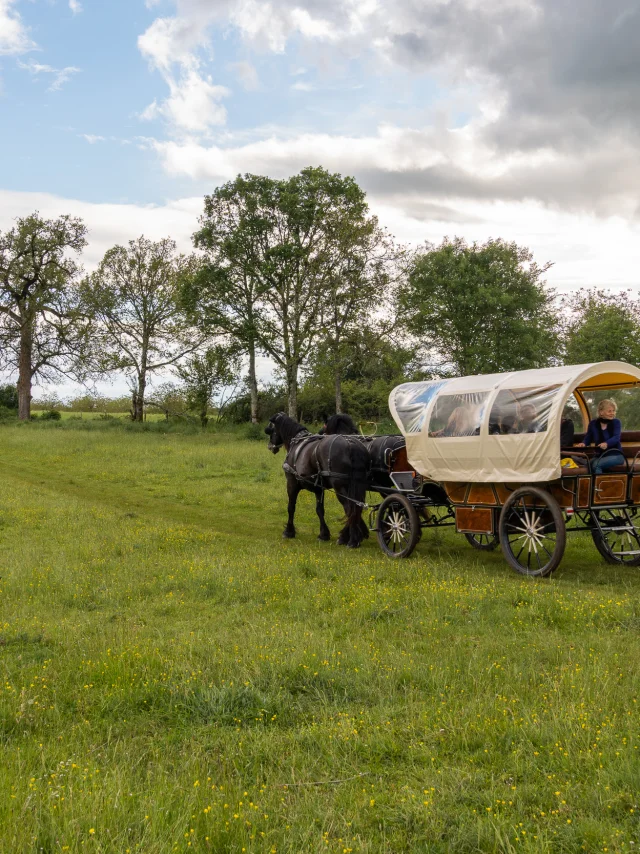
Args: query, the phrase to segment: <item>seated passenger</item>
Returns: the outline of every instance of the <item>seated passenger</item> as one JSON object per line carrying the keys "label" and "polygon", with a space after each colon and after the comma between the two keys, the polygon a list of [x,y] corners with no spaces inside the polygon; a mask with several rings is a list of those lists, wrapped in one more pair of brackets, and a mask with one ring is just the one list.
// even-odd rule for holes
{"label": "seated passenger", "polygon": [[465,406],[458,406],[452,412],[448,419],[446,426],[441,430],[431,433],[432,437],[457,437],[473,435],[475,427],[473,411]]}
{"label": "seated passenger", "polygon": [[540,431],[540,425],[537,419],[537,411],[535,406],[529,402],[521,406],[518,424],[518,433],[536,433]]}
{"label": "seated passenger", "polygon": [[622,452],[621,437],[621,422],[616,417],[617,405],[613,400],[605,399],[598,404],[598,417],[590,421],[584,442],[578,443],[575,447],[587,447],[593,443],[596,447],[596,458],[595,465],[593,470],[595,474],[600,474],[618,465],[624,465],[625,458]]}
{"label": "seated passenger", "polygon": [[501,422],[501,434],[513,434],[519,432],[518,429],[517,419],[515,415],[511,414],[502,417]]}
{"label": "seated passenger", "polygon": [[572,447],[574,442],[575,428],[573,420],[569,418],[565,418],[561,420],[560,439],[560,444],[561,448],[568,448]]}

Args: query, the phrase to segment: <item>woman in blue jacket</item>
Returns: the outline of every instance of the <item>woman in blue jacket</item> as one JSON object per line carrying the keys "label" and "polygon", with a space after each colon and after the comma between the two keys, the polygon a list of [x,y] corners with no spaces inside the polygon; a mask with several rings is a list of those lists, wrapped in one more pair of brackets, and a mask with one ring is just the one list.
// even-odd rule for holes
{"label": "woman in blue jacket", "polygon": [[618,465],[624,465],[625,458],[622,452],[621,437],[621,421],[616,418],[617,406],[613,400],[605,399],[598,404],[598,417],[590,422],[583,443],[579,443],[575,447],[586,447],[593,443],[596,445],[596,456],[594,470],[594,474],[600,474]]}

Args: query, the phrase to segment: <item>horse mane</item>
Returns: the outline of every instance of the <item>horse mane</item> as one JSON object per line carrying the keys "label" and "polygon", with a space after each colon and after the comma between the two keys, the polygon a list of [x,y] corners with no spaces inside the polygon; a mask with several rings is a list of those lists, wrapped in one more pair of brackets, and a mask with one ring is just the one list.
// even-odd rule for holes
{"label": "horse mane", "polygon": [[343,413],[339,413],[333,415],[327,419],[324,433],[327,435],[341,434],[346,435],[358,435],[359,431],[350,415]]}
{"label": "horse mane", "polygon": [[297,422],[282,411],[272,417],[270,421],[276,425],[281,437],[284,442],[288,442],[303,431],[308,432],[307,428]]}

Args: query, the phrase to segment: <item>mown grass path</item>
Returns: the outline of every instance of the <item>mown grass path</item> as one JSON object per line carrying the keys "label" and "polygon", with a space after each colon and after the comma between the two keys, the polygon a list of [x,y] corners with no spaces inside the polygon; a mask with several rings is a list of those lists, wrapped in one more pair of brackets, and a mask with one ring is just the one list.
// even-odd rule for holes
{"label": "mown grass path", "polygon": [[[356,553],[318,542],[312,497],[301,499],[297,541],[281,541],[286,506],[280,457],[270,455],[263,444],[221,434],[201,436],[124,432],[120,428],[85,430],[0,427],[0,852],[338,852],[534,852],[631,851],[640,845],[640,755],[639,690],[640,570],[606,566],[586,536],[576,534],[554,579],[535,583],[514,575],[498,553],[478,555],[456,534],[425,534],[412,560],[387,562],[371,539]],[[339,527],[339,504],[329,499],[329,522],[335,535]]]}

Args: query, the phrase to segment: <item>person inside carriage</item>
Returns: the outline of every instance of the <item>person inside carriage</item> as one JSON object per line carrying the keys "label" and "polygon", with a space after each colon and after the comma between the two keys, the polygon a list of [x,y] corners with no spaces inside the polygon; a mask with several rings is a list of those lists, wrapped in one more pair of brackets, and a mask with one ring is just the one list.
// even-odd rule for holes
{"label": "person inside carriage", "polygon": [[593,470],[595,474],[600,474],[616,466],[625,464],[625,458],[622,452],[621,437],[622,426],[620,420],[616,418],[617,406],[614,400],[604,399],[598,405],[598,417],[590,421],[584,442],[577,443],[575,447],[588,447],[592,444],[595,444],[596,462]]}

